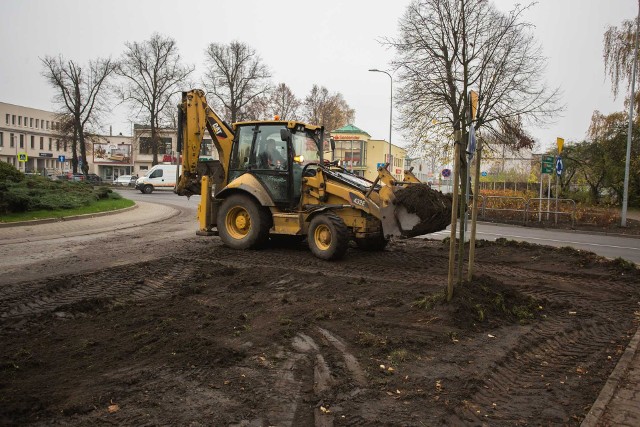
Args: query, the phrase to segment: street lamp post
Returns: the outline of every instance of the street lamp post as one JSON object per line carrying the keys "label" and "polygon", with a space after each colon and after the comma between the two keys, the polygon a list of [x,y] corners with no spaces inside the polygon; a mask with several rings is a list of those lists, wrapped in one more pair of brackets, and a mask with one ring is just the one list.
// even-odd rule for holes
{"label": "street lamp post", "polygon": [[392,154],[392,131],[393,97],[393,79],[390,73],[382,70],[376,69],[369,69],[368,71],[372,72],[376,72],[383,73],[389,76],[390,80],[390,117],[389,122],[390,120],[389,127],[389,154],[388,161],[391,162]]}

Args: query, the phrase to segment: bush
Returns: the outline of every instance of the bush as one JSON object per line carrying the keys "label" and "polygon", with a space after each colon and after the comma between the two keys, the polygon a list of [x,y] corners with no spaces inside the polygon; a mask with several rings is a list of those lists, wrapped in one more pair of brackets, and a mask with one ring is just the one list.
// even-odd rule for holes
{"label": "bush", "polygon": [[25,179],[25,175],[20,171],[10,164],[5,162],[0,162],[0,182],[4,182],[8,180],[12,181],[17,182],[21,181]]}
{"label": "bush", "polygon": [[47,210],[70,209],[88,205],[100,199],[109,197],[109,192],[100,189],[94,191],[93,186],[78,182],[51,181],[40,177],[29,177],[19,182],[6,181],[0,185],[0,214],[23,212],[33,210]]}

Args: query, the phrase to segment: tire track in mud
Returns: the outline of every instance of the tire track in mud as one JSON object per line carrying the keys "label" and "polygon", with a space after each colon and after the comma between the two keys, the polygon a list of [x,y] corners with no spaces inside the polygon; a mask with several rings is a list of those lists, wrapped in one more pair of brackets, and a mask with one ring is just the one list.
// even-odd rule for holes
{"label": "tire track in mud", "polygon": [[273,373],[273,390],[275,394],[267,397],[267,407],[278,408],[269,411],[267,415],[270,425],[287,426],[308,425],[311,419],[315,427],[329,427],[334,425],[335,418],[340,416],[339,402],[346,395],[360,393],[368,387],[367,376],[354,355],[349,352],[348,346],[343,339],[326,329],[319,327],[307,334],[299,332],[291,341],[291,351],[286,352],[286,359]]}
{"label": "tire track in mud", "polygon": [[15,318],[52,312],[58,312],[69,314],[87,311],[114,304],[121,304],[153,298],[161,298],[175,291],[179,288],[178,284],[184,282],[193,273],[194,267],[187,264],[176,264],[163,274],[156,272],[153,277],[128,277],[120,279],[121,273],[114,278],[114,269],[102,270],[89,275],[57,277],[57,279],[32,283],[26,282],[13,287],[13,292],[7,292],[0,301],[0,319]]}
{"label": "tire track in mud", "polygon": [[570,402],[559,398],[563,387],[589,386],[588,372],[604,364],[601,360],[607,360],[602,350],[609,346],[610,337],[615,333],[615,325],[607,324],[595,324],[589,327],[573,327],[569,318],[545,322],[524,337],[517,347],[504,356],[495,366],[490,375],[483,379],[476,392],[467,399],[465,406],[457,408],[448,420],[448,425],[468,424],[513,425],[537,418],[542,414],[544,419],[560,424],[569,422],[574,414],[566,409],[591,404],[592,402]]}
{"label": "tire track in mud", "polygon": [[[552,301],[556,304],[561,303],[573,308],[590,307],[595,300],[604,308],[615,311],[617,306],[628,302],[627,294],[629,290],[628,284],[622,283],[609,277],[594,276],[583,273],[579,275],[570,276],[523,268],[519,269],[497,264],[483,264],[479,272],[503,279],[507,283],[514,286],[520,291],[541,301]],[[512,281],[513,276],[519,278],[518,284]],[[584,300],[587,292],[590,296],[589,300]],[[585,292],[578,291],[585,288]]]}

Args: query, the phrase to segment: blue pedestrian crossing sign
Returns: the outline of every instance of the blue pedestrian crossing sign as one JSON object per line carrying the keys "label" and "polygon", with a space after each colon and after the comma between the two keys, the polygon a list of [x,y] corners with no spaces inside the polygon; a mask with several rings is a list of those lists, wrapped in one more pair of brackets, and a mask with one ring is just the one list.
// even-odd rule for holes
{"label": "blue pedestrian crossing sign", "polygon": [[17,152],[17,157],[19,162],[27,162],[28,160],[28,158],[27,153],[23,152],[19,152],[18,154]]}
{"label": "blue pedestrian crossing sign", "polygon": [[563,164],[562,160],[560,156],[558,156],[556,162],[556,174],[560,177],[563,171]]}
{"label": "blue pedestrian crossing sign", "polygon": [[62,162],[61,163],[65,162],[66,158],[65,155],[59,155],[58,158],[58,162]]}

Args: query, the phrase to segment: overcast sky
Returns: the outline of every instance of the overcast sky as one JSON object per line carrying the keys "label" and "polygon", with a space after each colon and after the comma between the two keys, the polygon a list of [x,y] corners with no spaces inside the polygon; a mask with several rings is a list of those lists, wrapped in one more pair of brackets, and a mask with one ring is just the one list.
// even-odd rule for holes
{"label": "overcast sky", "polygon": [[[274,83],[285,82],[300,99],[307,95],[313,84],[323,85],[333,92],[340,92],[356,113],[355,125],[368,132],[374,138],[389,139],[389,78],[384,74],[368,72],[370,68],[387,69],[393,54],[380,44],[380,38],[396,36],[398,20],[410,1],[332,0],[317,1],[295,0],[268,1],[260,0],[237,1],[93,0],[2,0],[3,19],[0,28],[0,101],[47,110],[55,110],[52,101],[54,93],[41,76],[42,67],[39,58],[58,54],[81,63],[97,57],[120,57],[126,41],[144,41],[155,31],[175,38],[185,62],[196,66],[196,72],[201,73],[204,67],[204,50],[210,42],[226,43],[237,39],[255,48],[272,72]],[[609,81],[605,79],[602,55],[603,34],[607,27],[635,17],[637,10],[637,0],[540,0],[526,15],[526,20],[535,25],[535,33],[548,60],[546,75],[548,85],[561,88],[565,113],[546,129],[530,129],[532,136],[544,146],[554,145],[556,136],[563,136],[567,141],[584,139],[594,109],[606,113],[623,110],[624,97],[612,99]],[[115,131],[129,136],[131,127],[126,107],[115,107],[112,116],[103,121]],[[494,0],[497,7],[504,11],[510,10],[515,2],[508,0]],[[400,131],[394,127],[393,142],[404,146]]]}

